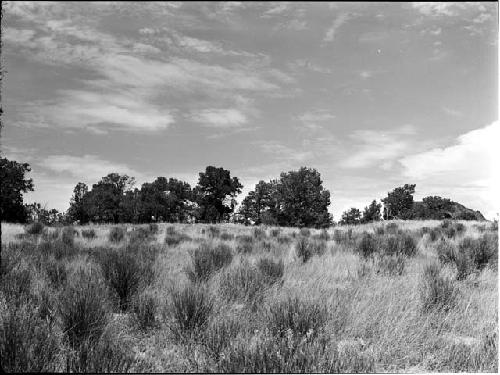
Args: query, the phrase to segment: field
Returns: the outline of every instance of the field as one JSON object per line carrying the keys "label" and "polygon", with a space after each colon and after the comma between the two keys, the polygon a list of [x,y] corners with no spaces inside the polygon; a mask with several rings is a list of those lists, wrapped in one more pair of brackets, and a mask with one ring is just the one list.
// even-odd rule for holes
{"label": "field", "polygon": [[198,224],[108,225],[55,228],[2,224],[2,282],[0,288],[0,354],[5,371],[139,372],[498,372],[498,227],[490,222],[395,221],[323,230]]}

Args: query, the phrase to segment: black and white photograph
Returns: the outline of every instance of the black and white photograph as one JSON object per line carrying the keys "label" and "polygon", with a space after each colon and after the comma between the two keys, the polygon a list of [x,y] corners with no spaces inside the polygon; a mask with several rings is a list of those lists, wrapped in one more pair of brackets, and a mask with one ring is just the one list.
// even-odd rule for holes
{"label": "black and white photograph", "polygon": [[335,2],[175,1],[139,2],[1,1],[0,176],[0,373],[9,373],[423,373],[498,373],[498,325],[498,223],[500,210],[499,33],[498,2]]}

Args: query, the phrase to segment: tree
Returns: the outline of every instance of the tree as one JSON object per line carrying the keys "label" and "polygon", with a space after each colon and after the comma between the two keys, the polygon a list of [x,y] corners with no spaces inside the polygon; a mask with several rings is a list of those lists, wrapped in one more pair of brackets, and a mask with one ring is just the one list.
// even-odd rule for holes
{"label": "tree", "polygon": [[34,190],[33,180],[25,177],[26,174],[31,171],[29,164],[25,163],[21,163],[5,158],[0,158],[0,214],[1,212],[0,220],[10,222],[26,222],[27,214],[24,206],[23,205],[23,193]]}
{"label": "tree", "polygon": [[332,223],[332,215],[327,211],[330,204],[330,192],[324,189],[322,185],[321,175],[317,170],[305,167],[301,167],[298,171],[291,171],[287,173],[281,173],[279,182],[277,185],[279,208],[277,213],[279,225],[285,225],[301,227],[329,227]]}
{"label": "tree", "polygon": [[79,182],[73,190],[73,195],[70,201],[70,206],[67,213],[69,221],[72,222],[78,221],[81,223],[86,223],[90,220],[88,214],[85,209],[84,204],[84,198],[88,191],[88,187],[85,183]]}
{"label": "tree", "polygon": [[415,191],[416,184],[406,184],[402,187],[395,188],[392,192],[389,192],[387,197],[381,200],[384,204],[384,215],[386,219],[391,219],[395,218],[400,219],[407,219],[411,218],[413,205],[413,195]]}
{"label": "tree", "polygon": [[366,223],[374,221],[379,221],[381,218],[381,209],[382,205],[381,204],[376,202],[376,200],[373,200],[371,204],[367,207],[364,208],[363,217],[362,216],[361,222]]}
{"label": "tree", "polygon": [[361,213],[359,209],[355,208],[350,208],[349,210],[344,212],[341,219],[340,224],[343,225],[348,225],[359,224],[361,220]]}
{"label": "tree", "polygon": [[268,221],[273,221],[272,217],[275,216],[270,212],[274,206],[274,200],[276,192],[276,183],[272,181],[268,183],[261,180],[255,185],[255,189],[249,193],[242,202],[240,208],[239,213],[242,217],[244,223],[248,223],[252,222],[257,225],[261,225],[265,220],[265,224],[273,224]]}
{"label": "tree", "polygon": [[228,219],[230,213],[232,213],[236,204],[235,198],[237,194],[241,193],[242,186],[237,177],[231,178],[230,171],[222,168],[217,168],[213,166],[207,166],[205,172],[200,172],[198,184],[194,190],[195,199],[199,206],[196,213],[197,219],[203,222],[218,222]]}

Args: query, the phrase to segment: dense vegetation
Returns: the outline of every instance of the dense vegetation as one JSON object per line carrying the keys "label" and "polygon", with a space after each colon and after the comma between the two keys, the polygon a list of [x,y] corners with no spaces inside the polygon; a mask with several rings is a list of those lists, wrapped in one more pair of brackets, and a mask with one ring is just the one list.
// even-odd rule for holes
{"label": "dense vegetation", "polygon": [[45,226],[39,222],[28,225],[3,224],[0,276],[0,354],[3,369],[8,372],[64,371],[69,372],[284,372],[288,373],[383,372],[498,372],[498,227],[496,223],[445,221],[422,222],[400,221],[325,229],[254,227],[232,224],[207,224],[96,225],[56,228]]}
{"label": "dense vegetation", "polygon": [[[45,224],[66,223],[149,223],[153,222],[206,223],[234,222],[244,224],[326,228],[334,224],[332,216],[328,211],[331,202],[329,190],[324,189],[320,173],[315,169],[303,167],[296,171],[282,172],[278,180],[260,181],[241,203],[236,212],[236,198],[243,187],[237,177],[231,177],[230,171],[220,167],[207,166],[205,172],[200,172],[198,184],[193,188],[186,182],[173,178],[159,177],[151,183],[143,183],[140,189],[135,187],[135,178],[113,172],[105,176],[90,188],[84,183],[80,182],[75,186],[68,211],[63,214],[54,209],[47,209],[38,203],[24,205],[22,194],[34,189],[33,181],[24,176],[30,169],[28,164],[22,164],[2,158],[1,163],[2,188],[0,192],[2,221],[23,223],[33,221],[39,221]],[[485,220],[482,215],[448,199],[435,196],[425,197],[422,202],[414,202],[415,185],[407,184],[388,193],[387,197],[381,200],[384,205],[374,200],[362,211],[354,207],[343,213],[339,224],[358,224],[378,221],[383,219],[430,219]]]}

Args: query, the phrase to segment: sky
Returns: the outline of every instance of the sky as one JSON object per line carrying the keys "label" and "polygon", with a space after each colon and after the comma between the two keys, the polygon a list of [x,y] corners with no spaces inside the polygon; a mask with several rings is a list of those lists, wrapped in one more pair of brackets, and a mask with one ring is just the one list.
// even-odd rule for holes
{"label": "sky", "polygon": [[3,2],[2,63],[5,74],[2,85],[2,116],[1,152],[7,158],[29,163],[36,190],[24,196],[26,202],[36,201],[62,211],[67,210],[74,186],[81,181],[90,186],[109,173],[116,172],[136,177],[137,187],[160,176],[179,178],[194,186],[207,165],[227,168],[245,185],[239,201],[260,181],[278,178],[281,173],[305,166],[317,169],[331,195],[330,211],[337,221],[350,206],[362,209],[374,199],[384,198],[390,190],[408,183],[416,184],[416,201],[431,194],[449,198],[494,219],[500,210],[500,183],[495,161],[499,161],[498,82],[498,3],[429,3],[227,2],[81,3]]}

